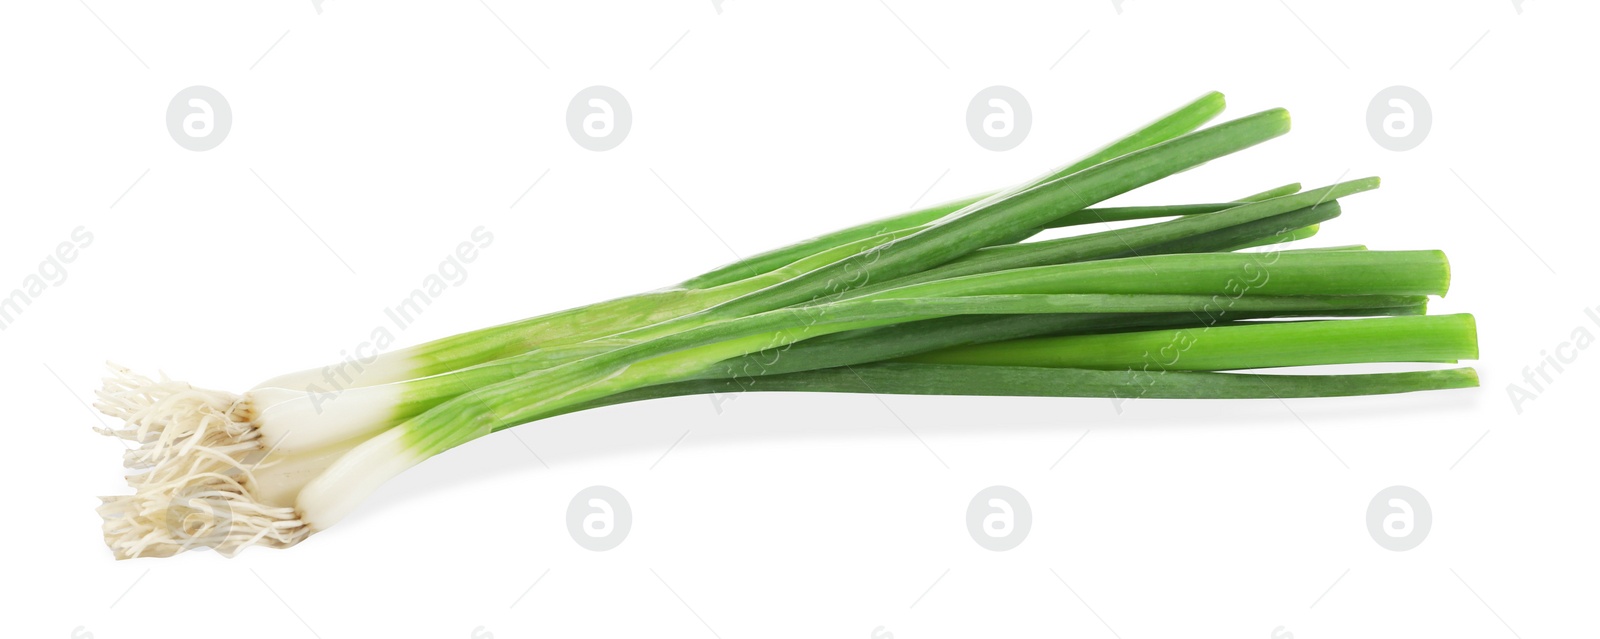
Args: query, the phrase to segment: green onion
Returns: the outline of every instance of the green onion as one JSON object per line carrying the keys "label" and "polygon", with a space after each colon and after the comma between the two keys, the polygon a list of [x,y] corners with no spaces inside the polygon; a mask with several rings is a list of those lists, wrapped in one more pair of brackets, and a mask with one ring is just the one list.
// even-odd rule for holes
{"label": "green onion", "polygon": [[[1176,173],[1204,166],[1287,132],[1288,114],[1277,108],[1203,129],[1223,109],[1221,94],[1208,94],[1095,152],[1009,188],[844,229],[726,265],[673,287],[486,328],[356,362],[275,377],[242,395],[117,370],[100,394],[99,408],[125,423],[111,433],[137,444],[125,457],[135,494],[107,498],[100,509],[107,541],[118,558],[171,555],[197,545],[231,554],[249,546],[287,547],[338,522],[382,483],[418,462],[494,431],[589,408],[675,395],[748,390],[1136,398],[1293,398],[1395,393],[1474,386],[1471,369],[1373,374],[1269,375],[1223,371],[1374,362],[1451,362],[1477,357],[1476,328],[1469,315],[1426,316],[1427,301],[1449,289],[1449,264],[1438,251],[1369,251],[1361,246],[1240,253],[1235,250],[1303,239],[1344,212],[1342,199],[1378,187],[1374,177],[1303,191],[1293,183],[1231,202],[1104,207],[1100,203]],[[1134,224],[1038,241],[1041,231],[1112,222]]]}

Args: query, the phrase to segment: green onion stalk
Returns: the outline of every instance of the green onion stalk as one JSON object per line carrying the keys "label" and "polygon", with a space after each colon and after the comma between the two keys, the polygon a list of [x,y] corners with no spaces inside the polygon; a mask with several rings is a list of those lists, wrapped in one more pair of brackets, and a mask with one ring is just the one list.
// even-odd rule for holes
{"label": "green onion stalk", "polygon": [[[1020,269],[916,285],[866,297],[777,309],[737,319],[719,321],[550,368],[541,368],[498,382],[481,384],[400,424],[363,440],[305,485],[296,498],[298,519],[314,532],[338,521],[387,479],[432,456],[493,431],[556,414],[570,406],[653,385],[690,380],[710,374],[724,360],[772,350],[828,334],[918,320],[972,314],[1185,313],[1222,318],[1228,312],[1318,312],[1399,306],[1414,302],[1414,297],[1443,294],[1449,274],[1442,255],[1434,251],[1368,252],[1282,254],[1270,266],[1247,254],[1214,253],[1136,258]],[[1161,278],[1135,277],[1149,267],[1162,274]],[[491,366],[511,368],[505,375],[519,373],[515,362]],[[1406,352],[1391,348],[1394,357],[1406,357]]]}
{"label": "green onion stalk", "polygon": [[[1340,199],[1378,187],[1373,177],[1302,191],[1297,183],[1226,203],[1096,208],[1107,199],[1277,137],[1289,130],[1287,112],[1272,110],[1202,129],[1223,107],[1213,92],[1084,158],[1008,189],[860,225],[736,262],[673,287],[454,336],[358,363],[278,376],[243,394],[199,389],[167,378],[149,379],[119,368],[101,392],[99,407],[126,423],[112,433],[139,444],[125,456],[135,494],[106,498],[101,508],[107,541],[118,558],[170,555],[197,546],[232,554],[252,545],[285,548],[340,521],[383,482],[434,455],[501,429],[592,407],[678,395],[754,390],[936,394],[1183,398],[1319,397],[1438,390],[1476,385],[1470,369],[1355,375],[1260,375],[1236,370],[1366,362],[1453,362],[1477,356],[1471,316],[1426,316],[1427,300],[1448,290],[1449,264],[1438,251],[1366,251],[1363,246],[1279,251],[1276,244],[1305,238],[1342,213]],[[1133,226],[1028,242],[1043,229],[1158,219]],[[1177,361],[1150,355],[1174,352],[1173,339],[1184,346]]]}

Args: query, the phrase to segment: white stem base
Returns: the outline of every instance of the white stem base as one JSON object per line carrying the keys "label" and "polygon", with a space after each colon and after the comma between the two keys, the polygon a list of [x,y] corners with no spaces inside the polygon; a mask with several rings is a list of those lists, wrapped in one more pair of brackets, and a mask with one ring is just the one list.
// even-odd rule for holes
{"label": "white stem base", "polygon": [[403,386],[396,384],[348,389],[336,394],[317,395],[276,388],[257,388],[248,393],[255,407],[255,422],[267,447],[291,454],[296,454],[369,437],[386,429],[399,421],[395,408],[403,400]]}
{"label": "white stem base", "polygon": [[332,526],[354,510],[384,483],[425,459],[407,446],[403,427],[395,427],[368,439],[341,456],[313,479],[300,491],[296,504],[304,522],[314,531],[320,531]]}

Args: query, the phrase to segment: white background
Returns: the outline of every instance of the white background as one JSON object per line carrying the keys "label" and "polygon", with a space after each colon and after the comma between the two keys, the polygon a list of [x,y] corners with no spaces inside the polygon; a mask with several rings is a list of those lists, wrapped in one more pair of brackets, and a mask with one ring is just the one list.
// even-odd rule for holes
{"label": "white background", "polygon": [[[0,333],[0,374],[7,401],[5,635],[39,637],[259,637],[802,636],[879,637],[1062,635],[1093,637],[1566,636],[1587,627],[1596,595],[1594,403],[1600,353],[1584,351],[1518,415],[1506,389],[1581,328],[1600,334],[1583,310],[1598,306],[1592,203],[1594,5],[1570,2],[1086,2],[1070,3],[759,2],[439,3],[128,3],[10,2],[0,23],[4,109],[0,294],[8,294],[81,225],[95,237],[54,285]],[[95,495],[121,493],[117,443],[90,432],[98,418],[85,408],[106,360],[236,390],[272,375],[333,360],[354,347],[479,224],[496,240],[400,340],[405,344],[672,283],[732,259],[871,218],[1004,185],[1069,160],[1211,88],[1228,93],[1231,117],[1282,105],[1296,117],[1291,135],[1123,197],[1128,204],[1226,200],[1281,184],[1383,175],[1385,188],[1353,198],[1312,244],[1445,249],[1454,263],[1455,287],[1434,312],[1474,312],[1481,323],[1481,390],[1353,400],[1132,403],[1120,415],[1107,400],[744,395],[721,407],[700,396],[592,411],[497,434],[436,458],[393,481],[343,524],[291,550],[115,562],[101,543]],[[635,527],[617,550],[587,552],[567,536],[566,502],[589,485],[613,486],[631,502]],[[1035,514],[1030,536],[1008,553],[980,549],[964,528],[968,500],[991,484],[1019,489]],[[617,88],[633,107],[632,133],[611,152],[580,149],[565,129],[568,99],[591,84]],[[1383,550],[1366,532],[1367,501],[1392,484],[1417,488],[1433,506],[1433,531],[1411,552]],[[1011,152],[983,150],[965,129],[967,101],[991,84],[1017,88],[1034,111],[1030,136]],[[165,130],[166,103],[191,84],[217,88],[232,106],[233,130],[213,151],[183,150]],[[1432,105],[1432,131],[1416,150],[1386,151],[1366,131],[1367,102],[1391,84],[1415,87]]]}

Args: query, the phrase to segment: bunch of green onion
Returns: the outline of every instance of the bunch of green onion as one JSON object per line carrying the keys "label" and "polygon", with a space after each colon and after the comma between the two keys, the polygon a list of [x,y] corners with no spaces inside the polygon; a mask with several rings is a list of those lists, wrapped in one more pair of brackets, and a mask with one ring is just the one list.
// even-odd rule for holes
{"label": "bunch of green onion", "polygon": [[[675,286],[453,336],[380,356],[375,362],[334,365],[345,384],[335,396],[324,390],[329,367],[275,377],[240,395],[114,369],[96,405],[125,424],[109,433],[132,442],[125,460],[134,494],[103,498],[104,536],[117,557],[168,556],[192,547],[210,547],[229,555],[251,545],[287,547],[337,523],[385,481],[434,455],[500,429],[587,408],[685,394],[755,391],[1141,398],[1305,398],[1396,393],[1477,386],[1471,368],[1364,374],[1261,374],[1255,369],[1377,362],[1452,363],[1477,356],[1475,325],[1469,315],[1427,316],[1426,303],[1448,290],[1449,264],[1438,251],[1370,251],[1361,246],[1281,250],[1276,245],[1308,237],[1340,212],[1340,199],[1379,186],[1373,177],[1303,191],[1293,184],[1225,203],[1095,208],[1099,202],[1285,134],[1290,118],[1281,108],[1202,128],[1223,109],[1223,96],[1211,92],[1084,158],[1011,188],[863,224],[735,262]],[[1148,223],[1028,242],[1048,228],[1144,220]]]}

